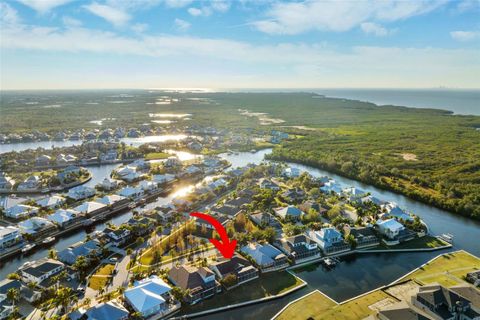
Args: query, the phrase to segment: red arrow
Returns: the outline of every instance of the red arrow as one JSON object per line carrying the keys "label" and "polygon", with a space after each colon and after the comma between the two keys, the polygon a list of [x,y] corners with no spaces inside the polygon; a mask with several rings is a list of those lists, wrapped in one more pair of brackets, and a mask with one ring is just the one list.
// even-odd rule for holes
{"label": "red arrow", "polygon": [[226,231],[222,224],[212,216],[198,212],[191,212],[190,215],[207,221],[214,227],[220,236],[221,242],[216,239],[208,239],[220,252],[224,257],[230,259],[233,255],[236,247],[237,241],[234,239],[230,240]]}

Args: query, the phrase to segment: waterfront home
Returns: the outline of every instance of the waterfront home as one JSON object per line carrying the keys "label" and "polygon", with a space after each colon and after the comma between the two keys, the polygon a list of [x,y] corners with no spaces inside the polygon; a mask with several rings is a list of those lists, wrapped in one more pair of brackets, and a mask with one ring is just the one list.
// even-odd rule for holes
{"label": "waterfront home", "polygon": [[88,261],[93,258],[101,256],[101,246],[99,241],[95,239],[84,242],[79,242],[57,253],[58,260],[64,263],[69,265],[73,265],[77,260],[81,256],[85,257]]}
{"label": "waterfront home", "polygon": [[116,300],[110,301],[98,304],[88,309],[80,319],[85,320],[127,320],[129,317],[129,312],[121,303]]}
{"label": "waterfront home", "polygon": [[108,177],[107,177],[98,184],[97,185],[100,189],[104,190],[109,191],[113,190],[119,187],[121,183],[121,181]]}
{"label": "waterfront home", "polygon": [[0,249],[3,249],[14,245],[20,242],[22,239],[19,228],[12,226],[8,226],[6,227],[0,226]]}
{"label": "waterfront home", "polygon": [[21,198],[16,196],[17,195],[14,195],[10,196],[0,197],[0,208],[2,208],[5,210],[18,204],[19,204],[23,203],[29,199],[25,198]]}
{"label": "waterfront home", "polygon": [[128,186],[121,189],[117,192],[117,194],[126,198],[135,199],[140,197],[143,196],[144,192],[142,189]]}
{"label": "waterfront home", "polygon": [[358,188],[353,187],[349,187],[342,190],[342,194],[350,201],[355,202],[353,201],[358,201],[363,197],[367,195],[367,192]]}
{"label": "waterfront home", "polygon": [[57,195],[53,195],[48,197],[42,198],[36,201],[36,204],[41,207],[44,208],[48,208],[50,209],[58,207],[62,205],[66,202],[66,199],[63,197]]}
{"label": "waterfront home", "polygon": [[125,197],[118,195],[112,194],[114,195],[107,195],[99,199],[96,199],[95,201],[104,205],[113,207],[114,206],[123,204],[128,202],[129,200]]}
{"label": "waterfront home", "polygon": [[320,188],[321,191],[327,194],[335,193],[336,194],[341,194],[342,190],[342,188],[340,184],[339,184],[334,180],[330,180],[327,182],[321,187]]}
{"label": "waterfront home", "polygon": [[61,272],[65,267],[63,263],[59,261],[47,258],[36,261],[27,263],[20,268],[20,273],[23,281],[26,283],[34,282],[41,287],[49,287],[48,279],[53,276]]}
{"label": "waterfront home", "polygon": [[176,286],[188,291],[185,301],[189,303],[194,303],[213,295],[221,290],[220,285],[215,278],[215,274],[210,270],[204,267],[196,267],[188,265],[173,266],[168,275],[169,280]]}
{"label": "waterfront home", "polygon": [[82,185],[69,189],[67,196],[72,199],[77,201],[91,197],[92,197],[96,194],[96,190],[93,188]]}
{"label": "waterfront home", "polygon": [[8,298],[8,290],[12,289],[20,291],[22,286],[20,280],[15,280],[5,279],[0,282],[0,319],[6,319],[13,313],[14,307],[13,303]]}
{"label": "waterfront home", "polygon": [[117,160],[118,156],[117,152],[115,150],[111,150],[105,153],[102,153],[100,156],[100,160],[103,162],[115,162],[113,161]]}
{"label": "waterfront home", "polygon": [[107,227],[102,232],[104,236],[104,238],[108,243],[117,247],[118,247],[124,244],[130,239],[131,235],[131,231],[125,228],[120,228],[114,229]]}
{"label": "waterfront home", "polygon": [[367,195],[367,196],[361,198],[360,201],[363,205],[365,205],[369,203],[372,203],[378,206],[380,206],[385,202],[371,195]]}
{"label": "waterfront home", "polygon": [[82,215],[78,211],[71,209],[60,209],[49,215],[46,218],[53,223],[57,225],[61,228],[63,228],[76,222],[82,219]]}
{"label": "waterfront home", "polygon": [[4,172],[0,172],[0,189],[3,190],[12,190],[15,184],[15,180],[10,177],[5,173]]}
{"label": "waterfront home", "polygon": [[406,212],[395,203],[391,202],[388,202],[382,205],[381,206],[381,210],[385,212],[385,216],[388,217],[395,218],[396,220],[407,221],[412,221],[414,220],[412,216]]}
{"label": "waterfront home", "polygon": [[345,242],[343,237],[341,233],[332,227],[326,227],[328,228],[323,228],[319,231],[314,231],[312,230],[307,233],[313,241],[317,242],[319,246],[325,254],[331,254],[338,253],[350,250],[350,245]]}
{"label": "waterfront home", "polygon": [[281,208],[278,208],[274,209],[275,212],[277,216],[281,217],[282,219],[286,219],[296,221],[300,220],[301,218],[304,214],[305,213],[293,205],[289,205],[289,206]]}
{"label": "waterfront home", "polygon": [[271,214],[267,212],[261,212],[259,213],[251,214],[249,217],[252,222],[258,226],[262,228],[269,226],[278,229],[282,230],[282,226],[280,222]]}
{"label": "waterfront home", "polygon": [[93,216],[98,213],[101,212],[106,211],[104,210],[108,208],[105,204],[93,201],[87,201],[74,208],[74,210],[87,215],[89,216]]}
{"label": "waterfront home", "polygon": [[36,175],[32,175],[27,178],[21,183],[18,185],[17,190],[22,191],[35,190],[39,189],[41,185],[41,181],[40,177]]}
{"label": "waterfront home", "polygon": [[38,217],[33,217],[23,221],[17,224],[22,234],[26,234],[38,237],[51,232],[55,229],[55,225],[51,222],[44,218]]}
{"label": "waterfront home", "polygon": [[52,160],[50,156],[46,155],[41,155],[35,159],[35,162],[36,166],[48,166]]}
{"label": "waterfront home", "polygon": [[198,166],[194,165],[189,165],[183,169],[184,174],[187,175],[193,176],[194,175],[200,174],[203,171]]}
{"label": "waterfront home", "polygon": [[405,228],[402,224],[395,220],[396,219],[390,218],[392,219],[383,220],[379,220],[376,222],[376,226],[377,226],[380,233],[390,240],[393,240],[399,237],[401,231],[405,230]]}
{"label": "waterfront home", "polygon": [[[472,305],[472,301],[455,292],[452,288],[447,288],[436,283],[433,283],[419,288],[419,292],[411,298],[412,305],[420,309],[431,317],[438,319],[462,319],[467,320],[480,319],[480,315],[479,310]],[[480,293],[477,292],[476,299],[480,299]]]}
{"label": "waterfront home", "polygon": [[228,185],[228,181],[223,178],[218,178],[220,179],[216,179],[208,184],[207,187],[208,188],[213,191],[214,191],[218,188],[222,187],[226,187]]}
{"label": "waterfront home", "polygon": [[70,163],[76,162],[78,159],[77,157],[71,154],[66,155],[62,153],[60,154],[58,154],[56,158],[56,163],[59,165],[64,165]]}
{"label": "waterfront home", "polygon": [[157,318],[162,318],[176,310],[180,307],[180,304],[175,301],[172,296],[171,293],[172,288],[164,281],[160,278],[156,276],[150,276],[152,277],[135,282],[133,287],[126,290],[124,294],[124,298],[127,304],[136,312],[140,313],[144,319],[151,316]]}
{"label": "waterfront home", "polygon": [[170,182],[174,180],[175,180],[175,175],[166,173],[167,174],[163,174],[153,175],[152,177],[152,181],[158,184],[162,184]]}
{"label": "waterfront home", "polygon": [[129,165],[116,170],[116,175],[117,175],[119,179],[126,181],[131,182],[140,178],[141,178],[141,174],[137,172],[137,168]]}
{"label": "waterfront home", "polygon": [[143,180],[138,184],[137,188],[139,188],[146,192],[152,191],[158,188],[158,184],[154,182],[145,180]]}
{"label": "waterfront home", "polygon": [[33,206],[22,204],[18,204],[6,209],[5,214],[8,217],[15,219],[19,219],[27,217],[38,213],[39,209],[39,208]]}
{"label": "waterfront home", "polygon": [[[217,276],[221,282],[227,277],[233,277],[234,281],[235,279],[234,284],[229,284],[230,288],[247,282],[259,278],[259,273],[258,269],[253,266],[248,260],[237,254],[236,254],[230,259],[228,259],[221,257],[214,262],[209,265],[209,269],[213,271]],[[223,283],[224,286],[228,287],[228,284]]]}
{"label": "waterfront home", "polygon": [[296,235],[291,237],[281,239],[275,243],[277,247],[291,258],[296,263],[302,262],[302,260],[315,258],[321,256],[318,244],[308,237],[304,235]]}
{"label": "waterfront home", "polygon": [[429,319],[424,316],[419,314],[419,310],[414,310],[406,301],[402,301],[397,303],[382,305],[378,311],[375,317],[370,317],[367,319],[392,320],[425,320]]}
{"label": "waterfront home", "polygon": [[478,287],[480,287],[480,269],[479,271],[475,271],[467,273],[466,278],[467,281]]}
{"label": "waterfront home", "polygon": [[299,177],[301,173],[301,170],[297,168],[292,167],[288,167],[283,170],[282,175],[288,178],[292,178]]}
{"label": "waterfront home", "polygon": [[284,268],[288,266],[288,261],[286,255],[276,248],[271,245],[267,243],[263,244],[252,242],[241,248],[241,252],[253,259],[262,272],[266,272],[278,270]]}
{"label": "waterfront home", "polygon": [[258,184],[260,188],[273,190],[274,191],[278,191],[280,190],[280,186],[271,180],[266,178],[261,178]]}
{"label": "waterfront home", "polygon": [[344,230],[346,235],[348,234],[353,236],[356,242],[356,248],[361,248],[372,247],[376,246],[380,244],[379,238],[376,235],[372,227],[350,227],[349,225],[345,225]]}
{"label": "waterfront home", "polygon": [[64,168],[62,172],[64,172],[66,174],[77,174],[81,173],[82,169],[83,168],[73,165],[71,165]]}

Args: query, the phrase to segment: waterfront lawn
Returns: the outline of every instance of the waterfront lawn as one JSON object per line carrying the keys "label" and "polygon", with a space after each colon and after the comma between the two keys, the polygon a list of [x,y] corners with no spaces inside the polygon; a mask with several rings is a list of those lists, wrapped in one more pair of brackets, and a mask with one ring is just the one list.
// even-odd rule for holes
{"label": "waterfront lawn", "polygon": [[172,155],[162,152],[155,152],[153,153],[149,153],[145,155],[145,160],[150,160],[165,159]]}
{"label": "waterfront lawn", "polygon": [[281,313],[276,320],[315,319],[343,319],[347,320],[362,319],[376,312],[368,307],[371,305],[385,299],[389,299],[396,302],[391,296],[380,290],[377,290],[369,294],[350,301],[346,303],[337,305],[332,301],[320,293],[315,293],[292,304]]}
{"label": "waterfront lawn", "polygon": [[114,265],[108,264],[107,264],[97,270],[97,272],[93,275],[92,276],[89,281],[89,287],[95,290],[99,290],[104,287],[105,287],[114,269]]}
{"label": "waterfront lawn", "polygon": [[399,244],[394,246],[391,246],[390,249],[422,249],[437,248],[442,247],[448,245],[448,243],[436,237],[426,235],[426,236],[420,238],[416,238],[412,240],[405,242]]}
{"label": "waterfront lawn", "polygon": [[461,278],[469,271],[476,269],[480,269],[480,259],[463,251],[456,251],[458,252],[449,253],[442,255],[436,258],[406,277],[406,279],[412,279],[425,284],[429,283],[438,282],[443,283],[448,286],[463,280]]}
{"label": "waterfront lawn", "polygon": [[192,306],[187,306],[184,310],[185,315],[211,309],[253,300],[280,294],[303,284],[303,282],[298,278],[285,271],[281,271],[279,272],[273,272],[262,275],[257,279],[244,284],[238,287],[222,293],[213,298],[202,301]]}

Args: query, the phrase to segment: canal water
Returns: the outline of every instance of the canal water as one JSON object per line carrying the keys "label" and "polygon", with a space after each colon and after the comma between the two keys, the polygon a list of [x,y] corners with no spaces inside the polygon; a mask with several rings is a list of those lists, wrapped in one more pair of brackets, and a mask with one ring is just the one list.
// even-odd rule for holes
{"label": "canal water", "polygon": [[[202,317],[197,319],[269,319],[288,303],[315,289],[319,289],[337,301],[348,299],[392,282],[411,270],[441,253],[447,252],[443,250],[435,252],[388,254],[364,254],[347,257],[332,270],[325,270],[321,265],[313,265],[298,271],[298,276],[307,281],[308,286],[283,298],[267,302]],[[290,163],[289,165],[306,171],[315,176],[328,176],[345,186],[353,186],[370,192],[375,196],[386,201],[393,201],[410,211],[420,216],[429,226],[432,234],[450,233],[454,235],[454,249],[463,249],[480,257],[480,246],[476,240],[480,235],[480,222],[465,218],[418,202],[397,194],[366,185],[362,183],[311,167]],[[254,153],[244,152],[233,154],[222,154],[221,156],[232,163],[233,168],[263,161],[265,154],[270,153],[272,149],[265,149]],[[24,262],[44,257],[48,254],[48,249],[42,249],[29,256],[22,256],[15,258],[0,265],[0,279],[17,270]],[[86,230],[60,238],[54,246],[56,250],[62,250],[85,238]],[[94,185],[110,174],[116,165],[106,165],[97,167],[90,167],[95,179],[88,183]],[[133,213],[127,212],[111,219],[112,223],[119,224],[129,219]],[[150,208],[167,203],[171,200],[170,196],[165,198],[160,198],[154,203],[146,205]],[[105,227],[103,223],[94,228],[99,230]]]}

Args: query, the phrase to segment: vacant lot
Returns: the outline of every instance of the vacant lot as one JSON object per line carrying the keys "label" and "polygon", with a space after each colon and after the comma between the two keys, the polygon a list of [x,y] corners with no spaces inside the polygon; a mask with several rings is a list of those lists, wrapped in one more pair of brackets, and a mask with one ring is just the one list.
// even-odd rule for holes
{"label": "vacant lot", "polygon": [[98,269],[96,273],[91,277],[89,283],[89,287],[95,290],[99,290],[104,287],[105,287],[114,269],[114,265],[108,264],[107,264]]}

